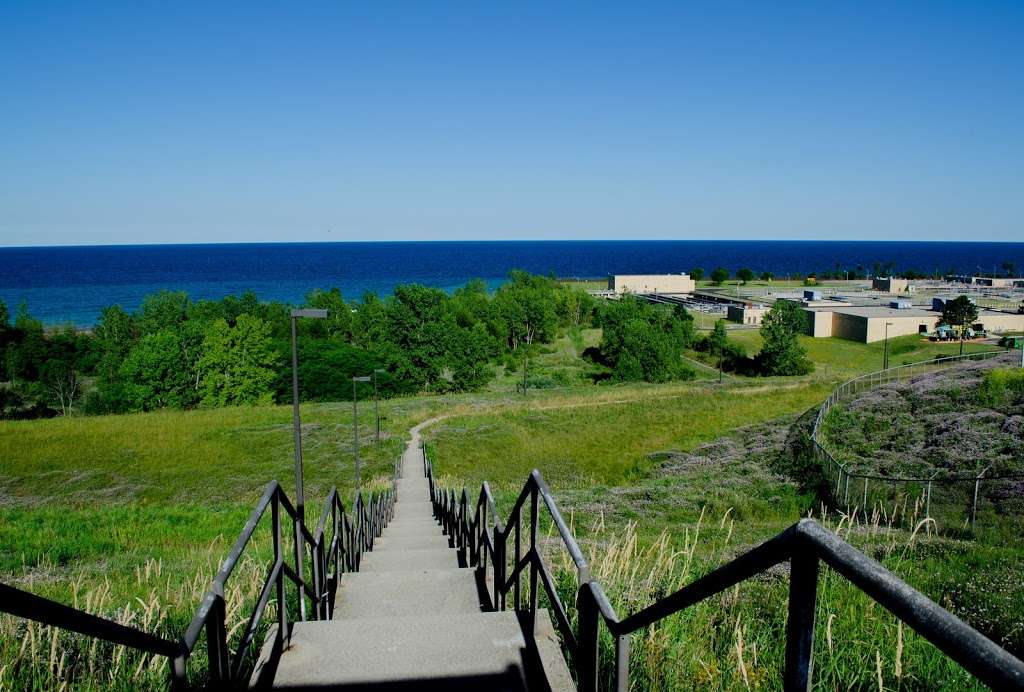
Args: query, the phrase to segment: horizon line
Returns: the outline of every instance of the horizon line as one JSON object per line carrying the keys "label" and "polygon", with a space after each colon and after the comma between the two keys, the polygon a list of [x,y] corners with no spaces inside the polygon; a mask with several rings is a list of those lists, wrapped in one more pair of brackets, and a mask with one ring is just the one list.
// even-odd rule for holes
{"label": "horizon line", "polygon": [[655,238],[585,238],[551,239],[511,238],[480,240],[468,239],[378,240],[335,240],[227,241],[199,242],[128,243],[118,242],[83,244],[26,244],[0,245],[0,250],[17,249],[82,248],[111,247],[164,247],[266,245],[293,245],[392,244],[460,243],[485,244],[512,243],[596,243],[651,242],[673,243],[682,242],[741,242],[752,243],[767,242],[790,243],[908,243],[931,244],[993,244],[1022,245],[1024,241],[1002,240],[932,240],[910,239],[863,239],[843,238],[829,239],[783,238]]}

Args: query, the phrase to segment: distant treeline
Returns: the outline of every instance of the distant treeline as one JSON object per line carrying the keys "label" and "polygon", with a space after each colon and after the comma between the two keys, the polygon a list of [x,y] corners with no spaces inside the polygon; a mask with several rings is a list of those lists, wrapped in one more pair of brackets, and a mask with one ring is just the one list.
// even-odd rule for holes
{"label": "distant treeline", "polygon": [[[603,329],[600,346],[585,353],[603,380],[662,382],[696,376],[682,357],[686,349],[705,351],[729,369],[755,374],[798,374],[809,366],[790,350],[797,347],[795,329],[784,343],[770,337],[773,321],[767,320],[765,347],[755,360],[727,340],[721,323],[708,337],[698,337],[686,309],[654,306],[633,297],[600,302],[579,287],[515,270],[498,290],[490,294],[483,281],[475,280],[451,293],[419,285],[400,285],[386,299],[369,292],[357,301],[346,301],[338,289],[311,291],[301,307],[327,309],[328,319],[298,319],[299,398],[308,401],[338,401],[352,398],[352,377],[376,373],[378,391],[385,397],[422,392],[443,393],[477,390],[491,381],[501,364],[513,371],[521,365],[520,351],[553,342],[558,333],[593,326]],[[290,304],[260,301],[252,291],[218,300],[192,301],[185,292],[164,291],[146,297],[133,314],[116,305],[105,308],[91,332],[67,328],[46,331],[22,303],[12,322],[6,305],[0,302],[0,418],[31,418],[78,412],[97,414],[291,401]],[[779,366],[771,348],[799,362]],[[359,398],[370,395],[370,385],[360,385]]]}
{"label": "distant treeline", "polygon": [[[946,276],[959,274],[955,269],[924,271],[911,267],[897,270],[895,261],[873,263],[870,270],[861,264],[852,267],[846,267],[837,262],[834,267],[810,272],[795,272],[782,275],[769,271],[757,272],[747,267],[739,268],[734,272],[724,267],[715,267],[709,274],[703,267],[695,267],[688,272],[694,280],[700,281],[706,278],[718,284],[734,279],[744,283],[757,279],[768,281],[783,278],[800,281],[807,279],[824,280],[865,280],[871,277],[887,277],[894,276],[911,280],[942,279]],[[1012,262],[1006,261],[1001,264],[1001,270],[1006,277],[1016,276],[1016,265]]]}

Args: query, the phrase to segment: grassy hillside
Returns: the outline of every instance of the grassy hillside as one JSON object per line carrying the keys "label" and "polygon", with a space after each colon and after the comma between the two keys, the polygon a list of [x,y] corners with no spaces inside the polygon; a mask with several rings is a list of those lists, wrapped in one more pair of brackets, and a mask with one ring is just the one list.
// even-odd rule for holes
{"label": "grassy hillside", "polygon": [[[380,403],[385,437],[379,451],[372,440],[372,402],[359,404],[364,478],[384,476],[412,424],[443,415],[426,433],[435,451],[438,470],[453,484],[491,479],[506,506],[532,467],[541,468],[572,520],[622,612],[629,611],[780,530],[815,506],[778,462],[786,433],[796,416],[825,397],[835,381],[879,367],[882,347],[832,339],[804,341],[819,370],[807,378],[738,378],[722,386],[713,381],[650,384],[594,384],[582,352],[601,338],[596,330],[566,334],[537,353],[528,366],[535,380],[525,398],[514,387],[522,373],[509,367],[483,392],[445,397],[409,397]],[[291,495],[293,478],[290,407],[255,407],[0,423],[0,580],[177,637],[266,483],[276,477]],[[784,603],[784,574],[740,588],[732,600],[656,631],[640,648],[643,666],[660,665],[676,677],[648,680],[649,685],[738,687],[775,685],[779,605]],[[884,526],[860,527],[850,536],[920,587],[995,635],[1016,643],[1011,595],[999,580],[1021,563],[1020,546],[984,546],[933,536],[925,540]],[[836,615],[832,635],[848,642],[843,656],[820,657],[819,671],[828,686],[837,686],[855,672],[865,686],[874,684],[876,651],[884,660],[886,685],[898,683],[894,670],[896,624],[837,583],[821,616]],[[318,509],[331,484],[350,491],[354,476],[350,403],[303,405],[307,505]],[[49,632],[0,616],[0,679],[51,687],[65,679],[59,667],[45,662],[51,647],[87,653],[101,670],[117,651],[88,652],[76,638],[52,640]],[[960,687],[964,677],[907,634],[903,686],[919,687],[947,679]],[[239,573],[230,618],[237,623],[262,578],[266,563],[246,560]],[[895,362],[917,360],[957,349],[908,337],[890,341]],[[127,688],[163,682],[160,661],[154,668],[115,678]],[[640,586],[621,573],[624,551],[632,551],[629,565],[652,565],[650,579]],[[31,642],[36,668],[19,670],[23,642]],[[756,352],[756,331],[729,332]]]}

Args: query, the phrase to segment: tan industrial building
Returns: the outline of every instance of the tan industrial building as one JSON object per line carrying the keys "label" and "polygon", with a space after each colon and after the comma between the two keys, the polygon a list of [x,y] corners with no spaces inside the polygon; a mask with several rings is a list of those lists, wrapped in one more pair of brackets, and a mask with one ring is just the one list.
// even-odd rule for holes
{"label": "tan industrial building", "polygon": [[608,281],[608,290],[620,294],[627,292],[637,294],[653,293],[670,294],[684,294],[693,293],[696,287],[695,281],[686,273],[679,274],[649,275],[610,275]]}
{"label": "tan industrial building", "polygon": [[749,304],[743,305],[729,305],[727,309],[727,320],[746,325],[761,325],[764,315],[769,311],[766,306],[759,304]]}
{"label": "tan industrial building", "polygon": [[[933,333],[941,317],[940,312],[918,307],[852,306],[822,306],[806,305],[805,312],[808,316],[807,334],[816,337],[838,337],[868,343],[882,340],[887,336],[892,337],[913,334]],[[1024,331],[1024,315],[986,310],[979,310],[978,318],[972,326],[976,329],[994,333],[1014,331]]]}

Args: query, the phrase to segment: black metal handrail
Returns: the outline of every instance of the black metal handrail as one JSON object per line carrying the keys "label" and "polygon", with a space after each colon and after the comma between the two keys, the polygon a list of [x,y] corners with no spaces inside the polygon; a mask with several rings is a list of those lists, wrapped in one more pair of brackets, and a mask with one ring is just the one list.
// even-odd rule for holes
{"label": "black metal handrail", "polygon": [[[358,571],[363,552],[373,549],[374,540],[393,517],[402,458],[395,461],[390,487],[382,492],[356,493],[349,513],[334,486],[329,493],[315,533],[310,532],[277,480],[269,483],[217,573],[183,636],[175,642],[0,583],[0,611],[147,653],[168,657],[172,686],[178,690],[187,687],[186,666],[200,638],[205,631],[210,683],[217,688],[241,681],[254,639],[273,595],[277,606],[275,645],[284,647],[290,635],[286,587],[288,581],[294,588],[298,621],[307,620],[307,599],[314,619],[329,619],[333,613],[335,592],[342,573]],[[225,597],[226,584],[269,508],[271,513],[273,558],[254,608],[233,654],[229,649]],[[282,512],[292,521],[293,543],[292,565],[283,547]],[[308,557],[312,569],[308,580],[304,575],[304,566]]]}
{"label": "black metal handrail", "polygon": [[[599,688],[598,655],[600,623],[604,623],[615,641],[614,688],[623,692],[629,689],[629,647],[631,634],[709,598],[782,562],[791,562],[783,685],[786,690],[808,690],[812,680],[812,653],[820,561],[825,563],[983,682],[997,689],[1024,689],[1024,663],[812,519],[802,519],[788,529],[670,595],[620,620],[599,583],[592,578],[584,557],[538,470],[533,470],[513,505],[507,525],[500,524],[488,484],[482,484],[475,510],[471,514],[465,488],[460,495],[436,487],[432,464],[424,447],[423,470],[428,479],[435,516],[465,556],[468,562],[493,580],[493,609],[506,610],[508,592],[513,592],[512,607],[524,613],[531,628],[536,617],[539,581],[546,594],[580,690],[592,692]],[[577,569],[575,629],[555,588],[554,582],[538,547],[537,532],[541,499]],[[522,510],[530,499],[529,549],[524,552],[521,543]],[[520,597],[520,576],[528,568],[530,580],[528,606],[524,609]],[[515,548],[512,557],[507,554],[510,537]],[[487,573],[486,555],[491,556],[491,573]],[[512,572],[506,576],[510,556]]]}

